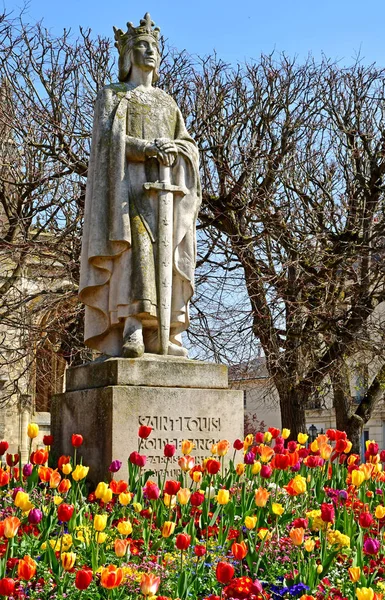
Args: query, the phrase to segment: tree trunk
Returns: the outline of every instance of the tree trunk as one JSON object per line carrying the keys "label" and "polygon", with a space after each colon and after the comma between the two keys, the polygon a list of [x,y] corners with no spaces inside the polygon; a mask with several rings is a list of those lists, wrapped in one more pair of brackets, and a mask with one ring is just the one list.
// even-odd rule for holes
{"label": "tree trunk", "polygon": [[361,444],[364,422],[362,418],[355,414],[353,414],[347,422],[343,430],[347,433],[347,437],[352,443],[351,453],[360,454],[361,450]]}
{"label": "tree trunk", "polygon": [[281,420],[282,428],[286,428],[290,430],[290,439],[297,439],[298,433],[307,433],[305,408],[307,399],[297,393],[295,389],[290,390],[286,389],[278,389],[280,400]]}

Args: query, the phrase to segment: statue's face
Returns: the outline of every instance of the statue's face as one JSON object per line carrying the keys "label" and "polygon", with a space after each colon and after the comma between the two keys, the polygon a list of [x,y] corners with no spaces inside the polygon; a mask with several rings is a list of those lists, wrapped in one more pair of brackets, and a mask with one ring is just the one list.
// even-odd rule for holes
{"label": "statue's face", "polygon": [[158,46],[156,42],[151,38],[143,37],[136,40],[132,48],[131,53],[131,60],[132,64],[141,69],[147,71],[153,70],[156,68],[158,55]]}

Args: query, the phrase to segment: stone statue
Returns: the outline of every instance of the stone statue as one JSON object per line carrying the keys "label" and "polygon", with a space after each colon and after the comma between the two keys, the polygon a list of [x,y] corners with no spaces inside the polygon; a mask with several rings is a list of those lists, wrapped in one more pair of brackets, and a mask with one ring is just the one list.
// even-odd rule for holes
{"label": "stone statue", "polygon": [[140,357],[144,352],[187,357],[187,351],[182,345],[181,334],[189,325],[188,303],[193,293],[196,250],[195,226],[201,198],[197,147],[187,131],[180,111],[170,95],[151,85],[157,80],[160,60],[158,31],[147,12],[137,28],[129,22],[127,33],[114,28],[119,57],[119,83],[107,86],[99,93],[96,103],[87,185],[81,263],[79,299],[86,305],[85,324],[85,344],[109,356]]}

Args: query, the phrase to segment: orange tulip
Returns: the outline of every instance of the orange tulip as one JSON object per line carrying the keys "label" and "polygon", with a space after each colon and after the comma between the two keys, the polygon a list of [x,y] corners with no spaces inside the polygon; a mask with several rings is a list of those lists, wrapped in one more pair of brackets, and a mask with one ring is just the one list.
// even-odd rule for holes
{"label": "orange tulip", "polygon": [[330,458],[332,451],[333,450],[331,445],[327,444],[325,444],[320,447],[320,455],[324,460],[328,460]]}
{"label": "orange tulip", "polygon": [[51,468],[43,466],[40,466],[38,470],[38,474],[41,481],[46,483],[50,481],[51,474],[53,471]]}
{"label": "orange tulip", "polygon": [[271,458],[272,458],[274,454],[274,450],[271,447],[262,445],[260,447],[260,460],[265,463],[269,462]]}
{"label": "orange tulip", "polygon": [[17,517],[7,517],[4,521],[4,536],[8,538],[12,538],[16,535],[21,522]]}
{"label": "orange tulip", "polygon": [[18,578],[28,581],[35,575],[36,569],[36,563],[30,556],[26,555],[24,559],[20,559],[18,563]]}
{"label": "orange tulip", "polygon": [[114,494],[118,495],[122,493],[125,493],[128,487],[128,483],[126,481],[122,480],[117,481],[113,480],[112,479],[109,485],[109,486],[113,493]]}
{"label": "orange tulip", "polygon": [[255,502],[256,506],[261,507],[261,508],[266,506],[270,493],[264,488],[260,487],[259,489],[255,491]]}
{"label": "orange tulip", "polygon": [[123,577],[123,569],[119,568],[114,565],[110,565],[102,569],[101,576],[101,584],[104,588],[108,589],[112,589],[118,587],[122,581]]}
{"label": "orange tulip", "polygon": [[71,487],[71,483],[69,479],[63,479],[60,483],[58,487],[58,489],[59,493],[64,494],[68,492]]}
{"label": "orange tulip", "polygon": [[7,486],[10,480],[10,474],[2,469],[0,469],[0,487]]}
{"label": "orange tulip", "polygon": [[290,536],[292,543],[296,546],[301,546],[304,540],[305,529],[301,527],[298,528],[292,528],[288,535]]}
{"label": "orange tulip", "polygon": [[221,440],[217,445],[217,452],[218,456],[225,456],[227,453],[230,447],[230,442],[227,440]]}
{"label": "orange tulip", "polygon": [[178,464],[182,471],[186,472],[191,470],[195,465],[195,458],[189,455],[185,455],[181,457],[180,457],[178,461]]}
{"label": "orange tulip", "polygon": [[116,556],[120,558],[125,556],[127,552],[127,549],[129,545],[129,540],[127,539],[119,539],[119,538],[115,540],[114,547],[115,552]]}
{"label": "orange tulip", "polygon": [[232,555],[233,553],[234,558],[238,560],[242,560],[247,555],[248,549],[244,541],[243,541],[239,543],[233,543],[231,547]]}
{"label": "orange tulip", "polygon": [[188,440],[183,440],[181,444],[181,450],[183,455],[191,454],[191,452],[195,446],[196,445],[192,442]]}
{"label": "orange tulip", "polygon": [[147,574],[142,574],[140,585],[141,593],[145,596],[154,596],[159,588],[160,582],[160,576],[155,576],[152,572]]}
{"label": "orange tulip", "polygon": [[49,486],[54,489],[58,487],[61,481],[61,476],[57,469],[53,471],[52,470],[49,481]]}
{"label": "orange tulip", "polygon": [[356,566],[357,567],[352,567],[348,568],[349,576],[350,580],[354,583],[358,582],[360,580],[361,572],[361,568]]}

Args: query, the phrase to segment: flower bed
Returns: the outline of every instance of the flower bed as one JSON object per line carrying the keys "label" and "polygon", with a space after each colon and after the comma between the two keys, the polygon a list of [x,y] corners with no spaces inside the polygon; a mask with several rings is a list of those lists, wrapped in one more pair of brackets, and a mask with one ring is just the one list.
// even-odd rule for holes
{"label": "flower bed", "polygon": [[[309,444],[306,434],[300,434],[297,441],[288,441],[290,432],[273,428],[232,444],[223,439],[212,448],[212,455],[197,466],[191,455],[193,444],[186,439],[182,444],[182,454],[178,461],[181,470],[178,482],[168,478],[166,472],[160,477],[145,469],[146,458],[141,452],[141,441],[151,435],[151,427],[139,427],[138,450],[130,455],[128,462],[129,481],[119,479],[120,461],[113,461],[110,468],[113,478],[110,483],[100,482],[93,492],[86,491],[87,466],[82,464],[81,453],[83,438],[77,434],[72,435],[73,456],[60,456],[57,466],[50,463],[51,436],[45,438],[46,448],[32,451],[33,440],[38,434],[38,426],[30,423],[28,432],[31,442],[30,462],[22,467],[17,455],[6,454],[8,442],[0,442],[0,453],[3,459],[0,471],[1,500],[0,543],[0,595],[16,598],[46,599],[57,598],[176,599],[222,599],[276,600],[294,598],[305,600],[337,599],[380,600],[385,589],[384,568],[385,474],[381,471],[385,456],[374,442],[368,442],[364,463],[354,454],[344,432],[330,430]],[[169,460],[177,449],[168,444],[163,450]]]}

